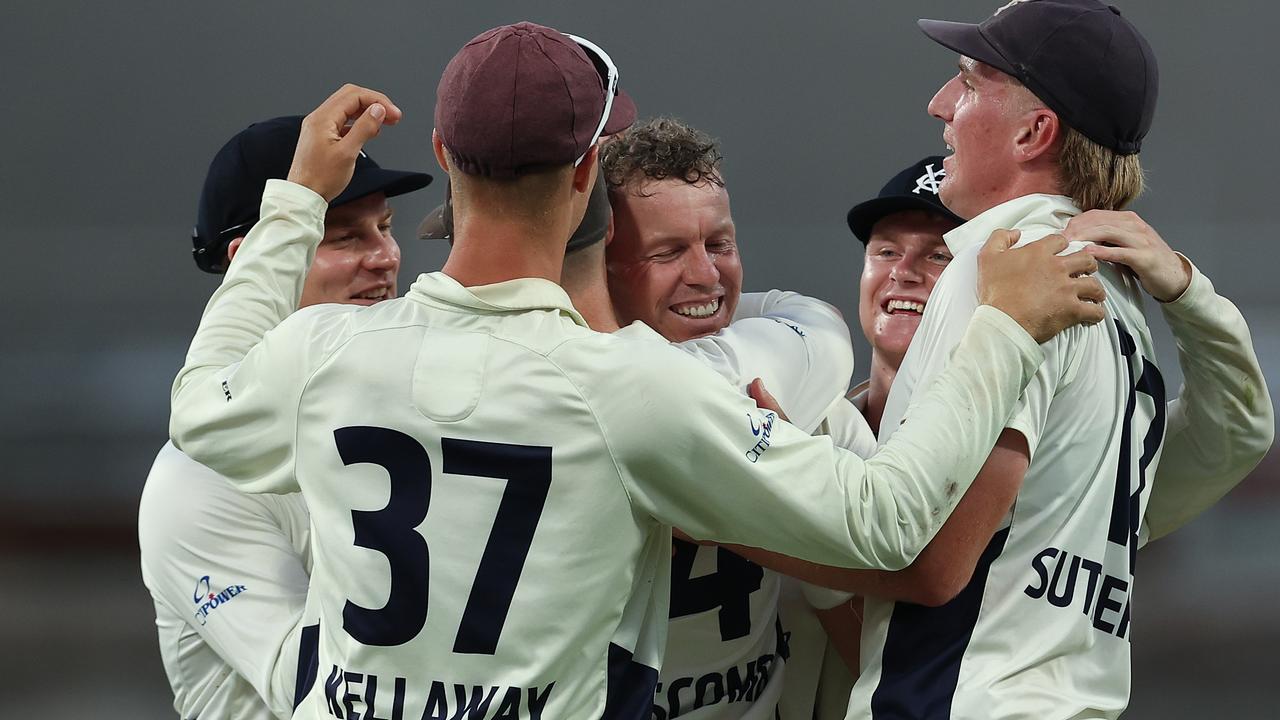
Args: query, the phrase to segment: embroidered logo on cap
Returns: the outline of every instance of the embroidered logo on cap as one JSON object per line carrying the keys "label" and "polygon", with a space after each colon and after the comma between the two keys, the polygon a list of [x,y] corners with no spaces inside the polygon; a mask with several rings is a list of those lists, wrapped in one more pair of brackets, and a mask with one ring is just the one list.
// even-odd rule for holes
{"label": "embroidered logo on cap", "polygon": [[946,173],[945,168],[940,168],[935,171],[932,163],[925,166],[926,173],[916,179],[916,187],[911,191],[915,194],[920,194],[922,190],[927,191],[934,196],[939,194],[941,180],[945,179]]}

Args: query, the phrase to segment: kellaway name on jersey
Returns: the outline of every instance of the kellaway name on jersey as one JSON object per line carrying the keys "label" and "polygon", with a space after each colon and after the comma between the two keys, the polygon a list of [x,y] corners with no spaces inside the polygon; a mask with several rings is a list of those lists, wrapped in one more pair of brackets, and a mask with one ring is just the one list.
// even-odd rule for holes
{"label": "kellaway name on jersey", "polygon": [[714,671],[698,677],[682,677],[671,680],[664,689],[663,683],[659,682],[655,693],[660,697],[665,691],[667,710],[656,704],[653,708],[652,720],[674,720],[683,714],[698,708],[723,702],[752,702],[767,687],[776,657],[770,652],[748,662],[743,667],[733,666],[725,672]]}
{"label": "kellaway name on jersey", "polygon": [[[426,704],[420,716],[421,720],[537,720],[541,718],[555,683],[540,687],[485,686],[450,683],[433,680],[426,694]],[[380,681],[380,676],[344,670],[334,665],[324,684],[324,700],[329,715],[344,720],[404,720],[406,697],[410,696],[407,679],[397,676],[390,682]],[[389,697],[385,690],[379,702],[379,687],[390,690]],[[422,697],[419,690],[413,696]]]}
{"label": "kellaway name on jersey", "polygon": [[[1034,599],[1043,598],[1055,607],[1068,608],[1076,604],[1078,589],[1081,597],[1083,614],[1090,617],[1094,629],[1126,640],[1130,622],[1129,581],[1103,573],[1102,563],[1049,546],[1031,560],[1031,566],[1039,579],[1023,589],[1025,594]],[[1055,562],[1050,571],[1049,562]]]}

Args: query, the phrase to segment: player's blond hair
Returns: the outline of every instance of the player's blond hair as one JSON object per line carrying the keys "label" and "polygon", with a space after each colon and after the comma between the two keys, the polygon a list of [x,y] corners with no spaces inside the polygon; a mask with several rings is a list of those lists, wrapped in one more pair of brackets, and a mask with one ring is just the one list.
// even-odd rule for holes
{"label": "player's blond hair", "polygon": [[1145,177],[1137,154],[1122,155],[1089,139],[1079,132],[1063,124],[1063,140],[1058,156],[1058,178],[1063,193],[1071,197],[1079,208],[1085,211],[1094,209],[1119,210],[1127,206],[1141,194],[1145,186]]}

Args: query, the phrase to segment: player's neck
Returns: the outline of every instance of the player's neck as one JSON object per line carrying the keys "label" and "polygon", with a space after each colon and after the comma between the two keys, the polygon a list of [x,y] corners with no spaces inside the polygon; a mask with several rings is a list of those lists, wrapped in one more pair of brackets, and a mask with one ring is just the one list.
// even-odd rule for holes
{"label": "player's neck", "polygon": [[569,291],[570,297],[575,309],[577,309],[590,328],[598,332],[611,333],[621,328],[607,290],[603,288],[592,287]]}
{"label": "player's neck", "polygon": [[872,430],[878,434],[889,392],[898,370],[898,364],[885,358],[884,355],[873,350],[864,416]]}
{"label": "player's neck", "polygon": [[974,208],[970,208],[966,214],[969,220],[985,211],[1015,199],[1030,195],[1039,194],[1062,195],[1063,191],[1057,176],[1056,166],[1048,164],[1040,164],[1032,168],[1025,168],[1008,178],[1006,182],[991,190],[982,197],[982,202]]}
{"label": "player's neck", "polygon": [[608,289],[604,260],[604,247],[602,242],[566,255],[561,283],[574,305],[592,330],[607,333],[613,332],[621,328]]}
{"label": "player's neck", "polygon": [[[536,230],[521,224],[477,219],[464,224],[455,224],[455,241],[442,271],[467,287],[497,283],[519,278],[543,278],[556,283],[560,283],[564,252],[564,239],[556,240],[559,230]],[[560,237],[567,237],[569,233],[566,229]]]}

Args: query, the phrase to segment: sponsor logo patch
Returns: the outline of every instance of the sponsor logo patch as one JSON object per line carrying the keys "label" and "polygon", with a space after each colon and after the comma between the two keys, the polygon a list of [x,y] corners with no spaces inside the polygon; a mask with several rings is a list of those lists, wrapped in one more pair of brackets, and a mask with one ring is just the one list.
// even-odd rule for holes
{"label": "sponsor logo patch", "polygon": [[193,602],[195,606],[194,616],[201,626],[206,624],[210,613],[229,602],[245,591],[247,586],[241,585],[228,585],[219,591],[215,591],[209,576],[205,575],[198,580],[193,595]]}
{"label": "sponsor logo patch", "polygon": [[749,424],[753,437],[757,439],[756,443],[745,453],[749,461],[753,463],[757,462],[769,446],[772,429],[777,418],[775,413],[766,411],[759,420],[748,412]]}

